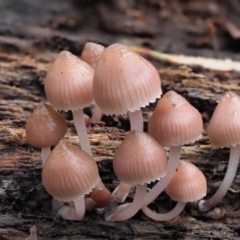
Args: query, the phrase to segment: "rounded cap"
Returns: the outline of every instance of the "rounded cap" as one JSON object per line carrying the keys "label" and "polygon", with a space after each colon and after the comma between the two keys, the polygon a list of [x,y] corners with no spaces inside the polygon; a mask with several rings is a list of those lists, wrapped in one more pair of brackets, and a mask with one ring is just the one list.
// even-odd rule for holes
{"label": "rounded cap", "polygon": [[200,138],[203,127],[203,124],[201,115],[196,108],[195,108],[184,98],[180,95],[173,91],[169,91],[160,99],[154,112],[149,120],[148,127],[149,134],[153,137],[163,146],[178,146],[194,142]]}
{"label": "rounded cap", "polygon": [[90,192],[96,185],[99,181],[98,167],[94,159],[87,154],[78,147],[70,144],[71,143],[60,142],[54,149],[49,156],[46,161],[43,168],[42,174],[42,178],[43,184],[47,192],[51,195],[56,199],[64,202],[73,201],[83,197]]}
{"label": "rounded cap", "polygon": [[120,145],[115,154],[113,161],[113,168],[115,173],[119,179],[122,183],[131,184],[142,184],[157,180],[164,176],[166,170],[167,164],[167,159],[165,151],[157,141],[147,134],[143,132],[135,131],[130,131],[123,141]]}
{"label": "rounded cap", "polygon": [[140,109],[141,107],[145,106],[154,101],[162,95],[161,84],[159,74],[153,65],[138,54],[126,46],[119,44],[113,44],[105,49],[95,70],[93,86],[93,95],[96,103],[105,114],[123,114],[128,111],[133,112]]}
{"label": "rounded cap", "polygon": [[55,146],[66,133],[68,128],[66,121],[62,115],[58,112],[51,106],[45,103],[41,103],[33,112],[31,116],[28,119],[26,125],[26,134],[27,142],[33,146],[37,148],[44,148],[52,146]]}
{"label": "rounded cap", "polygon": [[234,146],[240,143],[240,97],[232,92],[227,92],[220,100],[213,114],[208,127],[207,132],[210,140],[213,146],[219,148]]}
{"label": "rounded cap", "polygon": [[102,186],[97,187],[93,188],[91,194],[90,192],[89,197],[93,199],[97,204],[96,207],[99,208],[103,208],[107,206],[111,203],[112,197],[112,196],[109,190],[102,185]]}
{"label": "rounded cap", "polygon": [[165,190],[166,192],[173,200],[181,202],[190,202],[202,199],[206,195],[207,191],[207,184],[205,176],[203,174],[196,166],[189,162],[183,161],[181,160],[178,165],[178,169],[173,178]]}
{"label": "rounded cap", "polygon": [[48,99],[51,104],[57,109],[66,111],[71,110],[75,110],[89,106],[93,102],[92,89],[93,76],[94,72],[93,68],[83,61],[67,51],[62,51],[53,63],[44,81],[45,92]]}
{"label": "rounded cap", "polygon": [[86,62],[93,68],[95,69],[99,61],[102,54],[105,49],[105,47],[99,44],[93,43],[94,42],[89,42],[87,43],[86,43],[82,53],[81,55],[81,59]]}

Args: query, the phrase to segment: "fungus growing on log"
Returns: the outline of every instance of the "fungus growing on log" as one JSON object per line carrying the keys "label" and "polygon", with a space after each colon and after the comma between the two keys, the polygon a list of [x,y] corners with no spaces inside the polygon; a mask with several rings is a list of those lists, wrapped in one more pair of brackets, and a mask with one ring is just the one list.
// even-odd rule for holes
{"label": "fungus growing on log", "polygon": [[239,162],[240,154],[240,97],[232,92],[227,92],[220,100],[213,114],[208,127],[207,132],[210,140],[213,147],[217,148],[230,147],[230,155],[226,174],[219,188],[213,196],[209,200],[200,200],[198,207],[200,211],[204,212],[210,209],[219,203],[224,196],[227,192],[236,174]]}
{"label": "fungus growing on log", "polygon": [[145,198],[143,207],[145,207],[153,201],[166,187],[169,183],[173,177],[176,171],[180,158],[182,145],[192,143],[200,138],[203,126],[202,118],[201,115],[196,108],[195,108],[184,98],[180,95],[173,91],[169,91],[160,99],[149,121],[149,134],[157,140],[162,146],[166,147],[170,147],[169,157],[168,164],[166,172],[166,176],[154,186],[152,190],[148,192],[147,196]]}

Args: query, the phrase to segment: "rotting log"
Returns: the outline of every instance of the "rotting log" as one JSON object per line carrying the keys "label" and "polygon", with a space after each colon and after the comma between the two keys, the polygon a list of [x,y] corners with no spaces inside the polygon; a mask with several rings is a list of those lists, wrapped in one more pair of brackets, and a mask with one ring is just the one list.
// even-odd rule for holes
{"label": "rotting log", "polygon": [[[27,118],[40,101],[45,101],[43,90],[42,79],[51,62],[51,58],[43,63],[38,61],[37,52],[35,56],[29,56],[24,59],[21,55],[4,55],[5,62],[2,67],[0,82],[1,86],[0,114],[1,118],[0,127],[0,181],[0,197],[2,214],[0,219],[1,235],[4,239],[22,239],[27,236],[30,227],[36,224],[39,239],[79,239],[131,239],[153,239],[158,236],[164,239],[179,238],[199,239],[211,237],[213,239],[233,239],[238,237],[239,226],[238,219],[240,215],[239,206],[239,174],[235,179],[229,192],[219,206],[227,212],[225,218],[217,220],[209,220],[206,215],[188,209],[177,218],[169,222],[157,223],[146,218],[141,212],[132,219],[123,223],[108,223],[95,213],[88,213],[81,223],[62,220],[51,210],[51,198],[45,191],[41,183],[41,171],[40,150],[31,147],[26,141],[24,126]],[[160,70],[164,90],[173,89],[181,93],[202,112],[206,124],[221,93],[227,90],[239,91],[239,87],[233,80],[231,84],[232,73],[228,73],[229,77],[227,86],[218,82],[211,76],[193,73],[188,67],[171,67]],[[117,180],[112,170],[112,158],[117,147],[123,139],[128,129],[127,119],[123,117],[118,119],[105,118],[105,123],[98,123],[93,125],[88,129],[89,137],[95,158],[99,165],[101,177],[108,187],[112,190],[117,186]],[[208,191],[210,196],[217,189],[224,175],[227,165],[228,149],[218,150],[211,149],[208,139],[203,132],[203,137],[196,144],[183,147],[182,159],[190,161],[197,165],[206,175],[208,182]],[[164,193],[151,207],[164,211],[169,210],[174,204]],[[78,139],[69,114],[65,114],[68,119],[69,128],[65,139],[78,145]],[[146,127],[148,119],[154,108],[154,104],[148,108],[144,108],[143,111]],[[115,126],[107,126],[111,120]],[[130,194],[129,200],[134,195]]]}
{"label": "rotting log", "polygon": [[[103,33],[98,29],[92,32],[85,31],[81,36],[74,32],[64,31],[75,26],[68,23],[69,14],[74,13],[71,19],[84,22],[82,18],[77,17],[77,10],[69,3],[55,0],[50,2],[41,1],[48,5],[45,10],[40,9],[38,14],[42,14],[43,18],[34,18],[34,14],[24,18],[24,7],[13,17],[7,22],[0,18],[1,23],[6,22],[0,26],[0,47],[2,51],[0,55],[0,207],[1,211],[0,220],[0,239],[7,240],[23,240],[29,236],[29,229],[35,224],[37,228],[38,239],[136,239],[140,240],[147,239],[239,239],[240,225],[239,221],[240,217],[240,174],[238,173],[227,195],[219,205],[224,212],[224,217],[217,220],[209,219],[207,214],[201,214],[194,210],[186,209],[180,216],[168,222],[155,222],[147,218],[140,212],[130,220],[120,223],[106,223],[102,216],[92,212],[87,214],[82,222],[70,222],[62,219],[51,211],[51,198],[44,189],[41,182],[41,171],[40,150],[32,147],[26,143],[24,127],[28,116],[39,103],[46,100],[43,87],[43,79],[58,50],[65,49],[70,50],[79,56],[85,42],[90,39],[106,45],[110,43],[123,40],[133,44],[143,43],[143,39],[136,36],[141,34],[148,38],[158,34],[156,25],[147,30],[145,25],[135,25],[134,31],[128,30],[123,31],[124,25],[114,29],[110,26],[106,12],[117,8],[110,9],[104,0],[95,9],[101,22],[102,28],[108,31],[118,31],[119,36]],[[228,90],[240,93],[239,81],[240,73],[210,71],[197,67],[190,69],[186,67],[178,67],[154,62],[159,69],[164,92],[174,90],[186,97],[202,114],[204,121],[205,129],[218,100],[223,93]],[[88,130],[89,136],[95,159],[98,163],[103,182],[112,190],[117,186],[118,182],[112,170],[112,158],[117,147],[124,138],[129,128],[127,117],[109,117],[103,116],[103,122],[92,125]],[[226,169],[229,149],[216,150],[212,149],[204,130],[203,136],[197,143],[183,147],[182,158],[195,164],[203,171],[207,178],[209,196],[215,192],[223,179]],[[163,212],[170,210],[175,204],[163,193],[150,207]],[[78,140],[72,121],[71,113],[65,113],[69,127],[65,140],[78,144]],[[147,122],[155,106],[153,105],[143,109],[146,132]],[[1,16],[12,3],[12,10],[15,3],[9,0],[9,5],[4,5],[3,0],[0,10]],[[24,4],[38,10],[38,2],[28,0]],[[156,42],[164,44],[165,39],[161,36],[156,38]],[[26,24],[16,24],[17,19],[27,19]],[[62,17],[56,18],[53,14],[51,7],[58,13]],[[184,53],[191,50],[177,46]],[[136,24],[131,18],[126,18],[132,25]],[[128,200],[131,201],[134,192],[131,192]],[[91,114],[91,107],[85,110]],[[152,44],[152,39],[144,40]],[[147,14],[140,9],[141,15]],[[188,39],[182,32],[181,37]],[[171,34],[167,26],[166,33]],[[121,14],[126,14],[122,8]],[[164,26],[161,31],[165,31]]]}

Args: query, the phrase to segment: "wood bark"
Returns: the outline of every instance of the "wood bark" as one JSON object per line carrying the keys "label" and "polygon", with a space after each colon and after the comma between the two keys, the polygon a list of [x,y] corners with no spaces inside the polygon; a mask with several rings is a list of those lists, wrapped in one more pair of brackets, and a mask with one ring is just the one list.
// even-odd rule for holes
{"label": "wood bark", "polygon": [[[180,10],[193,9],[212,15],[210,8],[204,10],[191,5],[183,6],[183,1],[171,1],[170,7],[165,7],[166,12],[161,12],[166,1],[160,1],[162,5],[157,8],[158,1],[140,1],[138,6],[135,1],[121,1],[117,4],[112,1],[87,2],[78,3],[74,1],[23,1],[21,5],[12,0],[0,3],[0,75],[0,235],[0,239],[9,240],[23,240],[29,236],[29,230],[34,224],[37,228],[38,239],[77,239],[231,239],[239,239],[240,226],[239,221],[240,213],[239,188],[240,180],[239,170],[228,193],[218,207],[223,211],[223,217],[216,220],[209,218],[209,214],[203,214],[188,208],[178,217],[169,222],[157,222],[150,220],[140,212],[129,221],[118,223],[105,222],[102,216],[92,212],[87,214],[82,222],[72,222],[64,220],[51,210],[51,198],[44,189],[41,182],[41,169],[40,150],[34,148],[27,143],[24,129],[26,120],[37,105],[42,101],[46,101],[43,84],[43,80],[49,67],[59,51],[63,49],[69,50],[79,56],[85,43],[90,40],[107,45],[114,42],[121,42],[131,45],[149,45],[154,48],[161,43],[161,49],[167,51],[166,43],[170,41],[176,45],[170,50],[175,53],[188,54],[200,54],[204,56],[216,56],[216,49],[212,47],[201,51],[198,47],[192,49],[177,41],[182,39],[189,42],[197,40],[187,34],[187,30],[191,32],[190,23],[183,20],[181,27],[174,25],[174,17],[169,17],[163,22],[162,29],[158,29],[159,14],[166,16],[171,13],[173,7],[177,6]],[[215,106],[223,93],[230,90],[240,94],[239,79],[240,73],[234,72],[222,72],[204,69],[200,67],[181,67],[153,61],[161,76],[163,91],[173,90],[181,94],[200,111],[203,117],[205,130]],[[92,125],[88,130],[89,137],[94,156],[98,163],[102,180],[111,191],[119,184],[113,172],[111,160],[118,146],[124,138],[129,128],[129,122],[125,116],[117,117],[111,117],[103,116],[103,121]],[[196,143],[183,147],[181,158],[197,165],[205,174],[208,184],[208,197],[216,191],[224,176],[228,161],[229,149],[213,150],[204,129],[202,138]],[[162,194],[150,207],[163,212],[170,210],[176,204],[168,198],[166,194]],[[65,139],[78,145],[78,139],[73,125],[71,113],[64,113],[69,125],[68,132]],[[145,131],[147,131],[147,123],[156,103],[143,109]],[[227,56],[236,59],[240,57],[230,50],[225,52],[220,46],[219,56]],[[221,42],[235,43],[236,39],[219,34],[215,37]],[[220,16],[226,14],[223,10],[224,4],[212,1]],[[235,23],[238,18],[237,14],[239,10],[236,6],[235,14],[229,18]],[[226,11],[233,9],[235,0],[226,5]],[[84,110],[90,115],[92,111],[91,107]],[[196,29],[196,35],[202,36],[200,29]],[[132,201],[133,191],[127,200]],[[175,33],[170,31],[171,27],[176,29]]]}

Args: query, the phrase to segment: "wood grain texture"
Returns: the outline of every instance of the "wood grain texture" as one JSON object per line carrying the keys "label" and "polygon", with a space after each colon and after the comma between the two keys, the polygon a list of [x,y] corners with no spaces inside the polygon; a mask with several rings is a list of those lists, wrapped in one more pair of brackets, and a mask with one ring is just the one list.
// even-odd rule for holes
{"label": "wood grain texture", "polygon": [[[38,239],[138,239],[239,239],[240,225],[240,178],[239,171],[227,195],[218,206],[225,212],[224,217],[217,220],[209,219],[207,214],[202,214],[188,208],[177,218],[168,222],[155,222],[147,218],[140,212],[130,220],[120,223],[106,223],[102,216],[92,212],[87,214],[82,222],[70,222],[62,219],[51,211],[51,198],[44,189],[41,182],[41,169],[40,150],[34,148],[27,143],[24,129],[26,120],[36,106],[42,101],[46,101],[43,85],[43,79],[53,60],[61,49],[69,50],[80,56],[83,45],[90,40],[106,45],[119,41],[131,45],[136,44],[140,45],[148,43],[154,48],[161,44],[161,48],[167,52],[167,40],[175,44],[170,51],[185,54],[201,54],[205,56],[217,56],[214,48],[199,50],[199,48],[192,49],[178,41],[181,37],[187,41],[196,41],[193,36],[189,36],[185,31],[193,31],[186,22],[182,23],[185,30],[178,26],[178,37],[169,31],[169,26],[175,27],[173,18],[167,18],[159,31],[157,23],[160,21],[155,8],[156,1],[140,1],[138,12],[134,7],[135,1],[122,1],[123,5],[116,5],[111,1],[103,1],[90,5],[83,1],[80,5],[74,1],[55,0],[50,2],[45,0],[38,3],[34,1],[26,0],[20,6],[11,0],[0,3],[0,86],[0,239],[7,240],[23,240],[29,236],[29,229],[35,224],[37,228]],[[205,129],[219,98],[225,91],[230,90],[240,94],[240,73],[232,72],[219,72],[206,70],[199,67],[190,68],[168,65],[153,61],[161,76],[163,91],[174,90],[186,97],[203,115]],[[99,165],[100,173],[104,183],[112,190],[117,186],[118,182],[113,172],[111,163],[114,153],[129,129],[129,123],[126,116],[116,117],[103,116],[103,122],[94,124],[88,128],[89,137],[94,156]],[[193,145],[184,146],[182,153],[182,158],[196,164],[204,173],[208,182],[208,195],[213,194],[220,184],[225,174],[229,151],[228,149],[216,150],[212,149],[204,130],[203,137]],[[170,210],[175,204],[163,193],[150,207],[163,212]],[[65,139],[78,145],[78,139],[73,125],[71,113],[64,113],[69,127]],[[115,22],[128,16],[120,25],[113,29],[108,14],[112,10],[118,12]],[[182,1],[172,1],[169,7],[164,6],[165,1],[161,1],[166,12],[159,13],[164,14],[171,13],[174,4],[183,10]],[[143,109],[146,132],[148,120],[154,110],[155,104]],[[136,18],[145,18],[154,23],[149,29],[145,26],[146,22],[142,20],[137,23]],[[213,1],[220,14],[224,14],[222,8],[225,6]],[[229,50],[225,55],[237,59],[239,55]],[[234,16],[230,17],[233,22],[237,20],[238,7]],[[221,47],[219,56],[223,56],[225,52]],[[229,1],[228,8],[232,9],[231,5],[235,1]],[[86,113],[91,114],[92,108],[87,108]],[[132,201],[133,190],[127,200]],[[227,37],[224,41],[235,42]],[[217,35],[216,39],[222,39],[222,35]],[[86,16],[96,16],[89,20]],[[89,29],[84,25],[89,21]],[[126,29],[126,24],[133,27]],[[144,6],[148,6],[146,11]]]}

